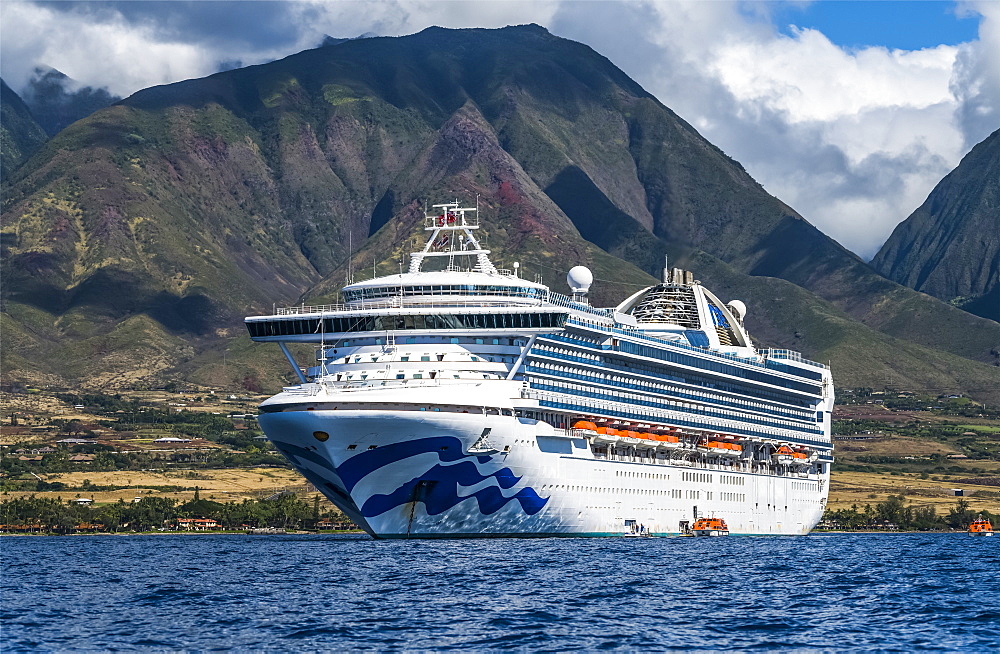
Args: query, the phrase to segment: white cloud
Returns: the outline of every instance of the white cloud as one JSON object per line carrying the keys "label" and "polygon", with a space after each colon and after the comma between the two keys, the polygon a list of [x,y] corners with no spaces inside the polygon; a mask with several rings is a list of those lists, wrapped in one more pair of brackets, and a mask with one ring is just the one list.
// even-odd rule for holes
{"label": "white cloud", "polygon": [[[865,258],[871,258],[896,224],[921,204],[934,185],[958,163],[963,153],[997,127],[1000,104],[1000,3],[981,2],[966,7],[983,15],[980,40],[957,47],[944,45],[915,52],[874,47],[849,50],[837,46],[815,29],[794,29],[783,35],[757,3],[649,2],[614,5],[616,12],[591,3],[568,4],[554,22],[560,35],[584,40],[605,54],[722,149],[741,162],[756,179],[827,234]],[[602,29],[593,29],[599,17]]]}
{"label": "white cloud", "polygon": [[960,10],[982,16],[978,41],[911,52],[872,47],[846,51],[812,28],[780,32],[772,22],[768,3],[637,0],[627,2],[422,0],[350,1],[311,0],[303,2],[246,2],[235,5],[219,2],[0,3],[0,72],[14,89],[22,88],[35,64],[51,65],[82,83],[125,96],[143,87],[211,74],[225,61],[259,63],[314,46],[327,34],[343,38],[369,32],[385,35],[411,34],[433,24],[448,27],[489,27],[536,22],[565,37],[582,41],[606,56],[743,165],[758,181],[828,234],[862,256],[871,257],[894,226],[920,204],[931,189],[971,147],[1000,125],[1000,1],[964,1]]}
{"label": "white cloud", "polygon": [[97,21],[86,15],[58,12],[50,8],[22,2],[2,3],[0,18],[4,25],[2,44],[2,75],[14,89],[23,88],[35,65],[44,64],[57,69],[82,84],[108,88],[113,94],[127,95],[142,87],[214,73],[214,65],[204,59],[202,48],[192,44],[158,41],[148,26],[127,24],[118,17],[111,16],[109,20]]}
{"label": "white cloud", "polygon": [[955,63],[951,89],[960,104],[957,111],[958,121],[965,137],[965,149],[970,149],[1000,126],[1000,3],[991,0],[963,3],[964,10],[982,15],[978,40],[962,45]]}

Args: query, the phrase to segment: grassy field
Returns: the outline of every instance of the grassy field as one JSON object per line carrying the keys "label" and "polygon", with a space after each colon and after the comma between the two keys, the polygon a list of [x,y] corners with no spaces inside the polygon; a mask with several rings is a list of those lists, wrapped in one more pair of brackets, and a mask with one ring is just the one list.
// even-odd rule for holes
{"label": "grassy field", "polygon": [[995,514],[1000,512],[1000,488],[996,487],[962,484],[952,480],[942,480],[922,479],[916,474],[902,474],[870,473],[847,471],[838,471],[834,468],[828,504],[829,509],[848,509],[855,505],[860,508],[886,500],[889,495],[903,495],[908,503],[917,506],[933,506],[938,514],[945,514],[957,501],[952,489],[963,488],[972,509],[978,511],[987,510]]}
{"label": "grassy field", "polygon": [[[1000,486],[969,482],[1000,479],[1000,420],[991,417],[961,415],[919,410],[896,410],[875,404],[837,406],[835,455],[828,507],[835,510],[880,503],[891,495],[903,495],[912,506],[933,506],[939,515],[947,512],[958,501],[952,489],[961,488],[973,509],[1000,513]],[[112,438],[104,443],[135,458],[130,470],[107,471],[87,470],[84,463],[68,468],[69,472],[45,471],[38,466],[35,479],[66,484],[63,490],[40,490],[37,494],[70,499],[87,496],[99,504],[150,496],[168,497],[182,502],[192,499],[197,487],[202,498],[222,502],[258,499],[290,488],[311,501],[316,494],[294,470],[252,462],[241,467],[216,467],[203,464],[211,452],[236,452],[237,446],[191,437],[191,441],[175,447],[199,451],[194,457],[201,465],[147,457],[150,449],[168,450],[170,446],[152,443],[154,437],[177,435],[178,424],[139,424],[135,410],[123,411],[76,410],[72,403],[41,394],[13,396],[0,397],[6,412],[21,414],[20,426],[4,425],[0,442],[8,453],[16,447],[35,447],[53,443],[67,434],[52,426],[75,419],[96,427],[99,421],[124,421],[131,434],[126,440],[114,440],[112,429],[102,429],[90,438]],[[177,411],[202,413],[254,413],[258,397],[231,398],[210,396],[207,392],[169,393],[160,390],[129,393],[129,399],[174,415]],[[240,448],[269,447],[266,443],[244,440]],[[32,493],[11,487],[4,499]],[[32,482],[31,473],[23,471],[19,478]],[[36,425],[46,426],[44,432],[35,432]],[[123,487],[112,491],[93,487]]]}
{"label": "grassy field", "polygon": [[[298,491],[303,491],[307,482],[293,470],[277,468],[259,468],[255,469],[241,469],[141,471],[85,471],[48,474],[43,476],[47,482],[62,482],[74,488],[69,490],[32,493],[24,492],[9,492],[3,497],[9,498],[34,494],[41,496],[61,496],[65,501],[74,498],[78,495],[92,499],[99,504],[122,500],[131,501],[136,497],[157,496],[186,501],[193,499],[197,487],[202,498],[222,502],[256,499],[291,487]],[[94,486],[128,486],[122,490],[96,491],[80,489],[86,479]],[[179,486],[186,490],[164,491],[156,487]],[[301,496],[313,493],[299,492]]]}

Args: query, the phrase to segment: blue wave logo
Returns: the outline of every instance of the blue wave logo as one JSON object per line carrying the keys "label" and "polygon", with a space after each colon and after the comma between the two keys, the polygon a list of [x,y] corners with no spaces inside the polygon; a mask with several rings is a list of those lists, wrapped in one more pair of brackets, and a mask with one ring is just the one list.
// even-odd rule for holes
{"label": "blue wave logo", "polygon": [[[476,463],[483,464],[493,461],[491,456],[473,456],[464,454],[461,441],[453,437],[433,437],[397,443],[360,453],[337,467],[337,472],[349,492],[365,477],[386,466],[414,456],[433,452],[444,465],[438,464],[389,493],[372,495],[359,507],[363,516],[373,517],[409,502],[423,502],[429,515],[438,515],[467,500],[475,498],[482,514],[491,516],[512,501],[517,501],[527,515],[536,515],[549,500],[539,496],[533,488],[526,487],[507,497],[502,491],[513,487],[521,480],[506,466],[488,475],[481,474]],[[459,486],[470,487],[493,478],[495,483],[468,495],[459,496]]]}

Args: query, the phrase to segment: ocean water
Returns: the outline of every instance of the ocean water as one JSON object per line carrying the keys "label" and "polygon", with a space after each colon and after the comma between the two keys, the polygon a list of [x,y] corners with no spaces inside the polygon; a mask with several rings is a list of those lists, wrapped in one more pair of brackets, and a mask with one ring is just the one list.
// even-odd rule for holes
{"label": "ocean water", "polygon": [[478,650],[663,649],[944,650],[982,651],[1000,649],[1000,538],[974,538],[961,534],[837,534],[794,537],[539,539],[376,541],[363,536],[277,536],[199,535],[51,537],[9,537],[1,539],[3,573],[0,642],[3,651],[130,650]]}

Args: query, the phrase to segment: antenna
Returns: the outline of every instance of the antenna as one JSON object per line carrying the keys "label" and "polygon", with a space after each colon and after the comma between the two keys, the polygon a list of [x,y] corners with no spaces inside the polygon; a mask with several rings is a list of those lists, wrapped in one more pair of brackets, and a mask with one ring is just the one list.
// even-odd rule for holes
{"label": "antenna", "polygon": [[321,370],[321,376],[326,377],[328,373],[326,368],[327,354],[325,346],[325,315],[321,311],[320,316],[321,342],[321,353],[322,357]]}

